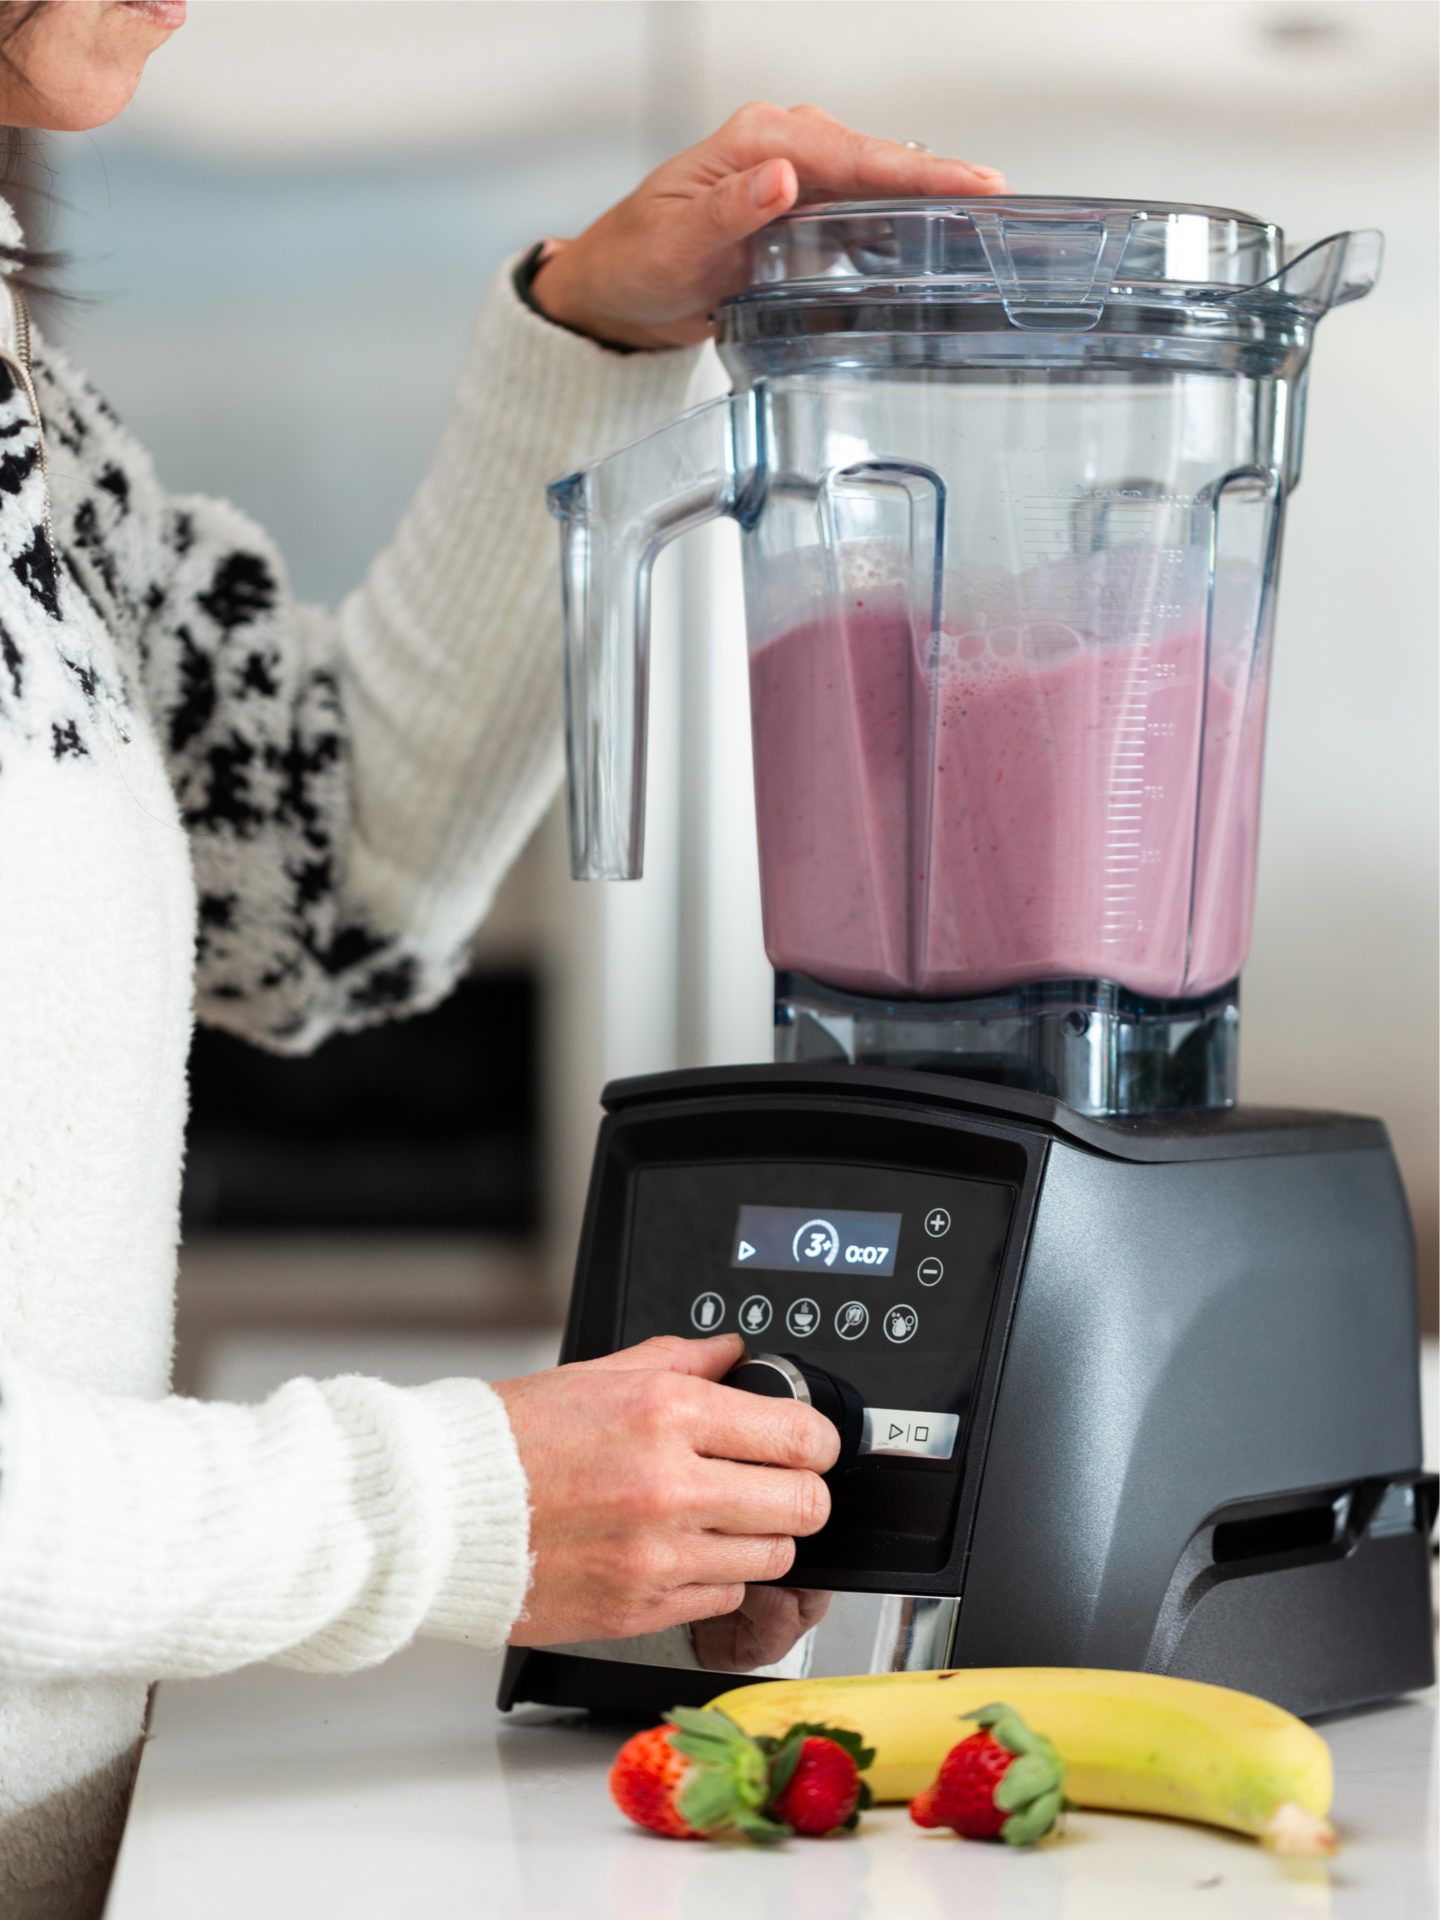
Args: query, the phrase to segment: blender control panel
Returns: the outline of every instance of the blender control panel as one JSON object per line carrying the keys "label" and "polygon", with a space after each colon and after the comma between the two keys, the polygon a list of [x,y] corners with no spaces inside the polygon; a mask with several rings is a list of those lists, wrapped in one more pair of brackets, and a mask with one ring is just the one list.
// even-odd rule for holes
{"label": "blender control panel", "polygon": [[1017,1196],[1013,1182],[859,1165],[769,1162],[644,1166],[634,1176],[622,1338],[625,1345],[659,1334],[705,1335],[738,1331],[750,1352],[794,1353],[849,1381],[866,1408],[860,1460],[835,1477],[831,1528],[909,1532],[937,1539],[947,1525],[966,1427]]}

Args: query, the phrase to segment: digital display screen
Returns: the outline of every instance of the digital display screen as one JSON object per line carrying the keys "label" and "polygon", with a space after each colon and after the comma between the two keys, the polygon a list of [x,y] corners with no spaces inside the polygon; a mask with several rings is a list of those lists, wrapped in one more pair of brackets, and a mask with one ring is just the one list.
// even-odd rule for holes
{"label": "digital display screen", "polygon": [[754,1268],[840,1278],[862,1274],[889,1276],[894,1273],[902,1219],[901,1213],[754,1205],[740,1205],[729,1265],[735,1268]]}

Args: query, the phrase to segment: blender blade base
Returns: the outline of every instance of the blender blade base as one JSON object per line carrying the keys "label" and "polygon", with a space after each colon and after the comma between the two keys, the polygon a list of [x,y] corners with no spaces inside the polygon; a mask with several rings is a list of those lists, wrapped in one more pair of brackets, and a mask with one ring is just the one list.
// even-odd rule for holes
{"label": "blender blade base", "polygon": [[779,972],[775,992],[775,1060],[782,1063],[833,1062],[960,1075],[968,1079],[1044,1094],[1088,1115],[1147,1114],[1234,1106],[1238,1061],[1238,980],[1196,1000],[1141,997],[1108,980],[1042,981],[995,994],[955,1000],[887,1000],[848,993],[796,973]]}

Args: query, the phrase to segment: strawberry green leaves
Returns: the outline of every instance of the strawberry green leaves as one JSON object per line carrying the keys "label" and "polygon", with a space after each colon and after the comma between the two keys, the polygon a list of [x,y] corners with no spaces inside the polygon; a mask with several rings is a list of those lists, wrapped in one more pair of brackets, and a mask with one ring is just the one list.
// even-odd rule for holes
{"label": "strawberry green leaves", "polygon": [[1053,1743],[1044,1735],[1032,1731],[1016,1711],[1001,1703],[993,1703],[961,1718],[977,1721],[999,1745],[1015,1756],[996,1786],[992,1797],[996,1808],[1010,1815],[1000,1830],[1000,1838],[1008,1844],[1018,1846],[1032,1845],[1050,1831],[1062,1810],[1069,1804],[1063,1795],[1065,1765]]}
{"label": "strawberry green leaves", "polygon": [[870,1792],[858,1775],[875,1757],[853,1730],[805,1723],[790,1728],[783,1736],[751,1738],[721,1710],[678,1707],[670,1713],[664,1735],[670,1748],[688,1764],[673,1800],[673,1810],[691,1833],[711,1836],[739,1833],[762,1843],[783,1840],[794,1833],[811,1834],[854,1828],[861,1807],[871,1805]]}
{"label": "strawberry green leaves", "polygon": [[768,1818],[763,1811],[772,1796],[769,1761],[761,1747],[721,1711],[676,1707],[668,1717],[672,1730],[669,1736],[671,1746],[692,1762],[692,1770],[676,1800],[677,1810],[690,1826],[705,1833],[733,1827],[757,1840],[768,1841],[786,1838],[789,1828]]}

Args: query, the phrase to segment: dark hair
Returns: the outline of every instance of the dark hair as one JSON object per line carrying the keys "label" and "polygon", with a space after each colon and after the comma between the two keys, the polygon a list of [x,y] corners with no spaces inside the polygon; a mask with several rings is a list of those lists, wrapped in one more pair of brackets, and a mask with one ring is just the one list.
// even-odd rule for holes
{"label": "dark hair", "polygon": [[[50,195],[36,176],[47,171],[40,138],[27,127],[0,127],[0,193],[13,204],[24,230],[38,225]],[[64,297],[50,277],[66,264],[65,253],[24,245],[16,247],[0,243],[0,265],[7,279],[30,298]],[[0,4],[0,66],[23,78],[8,49],[17,36],[52,4],[54,0],[7,0]]]}

